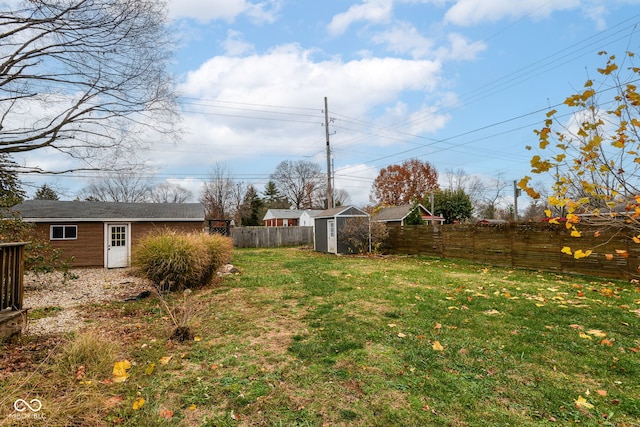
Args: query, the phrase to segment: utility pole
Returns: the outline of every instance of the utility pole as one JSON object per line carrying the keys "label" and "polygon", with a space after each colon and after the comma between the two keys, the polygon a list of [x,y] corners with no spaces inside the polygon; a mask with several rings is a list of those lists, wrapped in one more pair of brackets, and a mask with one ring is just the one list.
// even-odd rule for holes
{"label": "utility pole", "polygon": [[328,105],[328,101],[327,97],[324,97],[324,102],[325,106],[324,110],[325,114],[325,122],[326,144],[327,166],[327,191],[326,195],[327,201],[327,208],[330,209],[334,207],[333,199],[332,182],[331,161],[330,138],[329,126]]}
{"label": "utility pole", "polygon": [[513,181],[514,193],[514,208],[513,219],[516,223],[518,220],[518,204],[517,202],[519,197],[521,193],[521,191],[517,186],[517,181],[515,180]]}

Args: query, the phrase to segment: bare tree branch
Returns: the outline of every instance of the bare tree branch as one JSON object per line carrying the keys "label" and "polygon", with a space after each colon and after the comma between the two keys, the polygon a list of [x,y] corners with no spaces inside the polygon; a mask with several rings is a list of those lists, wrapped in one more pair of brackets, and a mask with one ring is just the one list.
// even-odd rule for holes
{"label": "bare tree branch", "polygon": [[18,0],[0,2],[0,116],[0,153],[21,153],[48,148],[80,161],[78,168],[97,169],[97,160],[132,151],[141,144],[140,135],[148,125],[161,134],[170,135],[175,131],[175,100],[171,81],[165,67],[170,56],[169,36],[165,26],[166,15],[163,0]]}

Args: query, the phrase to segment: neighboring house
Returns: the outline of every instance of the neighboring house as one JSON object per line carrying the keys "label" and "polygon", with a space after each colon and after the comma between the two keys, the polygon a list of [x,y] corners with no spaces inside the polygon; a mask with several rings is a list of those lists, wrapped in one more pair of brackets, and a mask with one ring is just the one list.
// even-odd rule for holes
{"label": "neighboring house", "polygon": [[299,223],[300,226],[309,226],[313,227],[314,225],[314,216],[322,212],[322,210],[313,210],[307,209],[300,214]]}
{"label": "neighboring house", "polygon": [[350,253],[349,247],[340,241],[340,234],[347,220],[351,218],[363,217],[368,219],[369,215],[365,212],[355,207],[349,206],[342,206],[322,211],[314,216],[315,229],[314,232],[314,250],[321,252],[325,252],[337,254],[340,253]]}
{"label": "neighboring house", "polygon": [[34,200],[29,200],[11,208],[26,222],[35,223],[36,231],[54,247],[63,250],[65,257],[73,257],[73,267],[94,267],[117,268],[130,266],[131,254],[132,249],[143,236],[154,230],[167,228],[180,231],[205,231],[205,209],[201,203],[127,203],[105,202]]}
{"label": "neighboring house", "polygon": [[[373,220],[377,222],[382,222],[388,225],[395,225],[404,226],[406,218],[410,215],[415,205],[403,205],[401,206],[394,206],[382,208],[373,216]],[[415,207],[420,210],[420,214],[425,223],[430,225],[437,224],[443,224],[446,218],[439,216],[435,216],[421,204],[419,204]]]}
{"label": "neighboring house", "polygon": [[300,216],[303,211],[299,210],[287,209],[269,209],[263,218],[263,225],[268,227],[285,226],[298,226],[299,222]]}

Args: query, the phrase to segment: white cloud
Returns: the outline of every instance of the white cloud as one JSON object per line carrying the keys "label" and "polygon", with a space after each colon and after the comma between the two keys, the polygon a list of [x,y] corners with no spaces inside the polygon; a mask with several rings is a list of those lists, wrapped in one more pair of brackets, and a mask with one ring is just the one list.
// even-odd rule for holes
{"label": "white cloud", "polygon": [[574,9],[580,6],[580,0],[555,0],[551,1],[545,0],[459,0],[446,12],[444,20],[451,23],[462,26],[466,26],[473,25],[485,22],[494,22],[504,18],[508,18],[517,19],[527,15],[537,18],[541,18],[549,16],[553,11]]}
{"label": "white cloud", "polygon": [[432,54],[435,42],[431,39],[429,39],[420,34],[414,26],[407,23],[403,23],[397,25],[389,30],[378,34],[373,37],[372,41],[376,43],[385,45],[388,50],[394,53],[401,54],[409,54],[414,58],[425,58]]}
{"label": "white cloud", "polygon": [[[324,106],[324,96],[329,98],[329,110],[352,117],[369,118],[373,109],[395,105],[402,94],[410,92],[423,99],[440,88],[442,79],[440,64],[435,61],[392,58],[369,58],[347,61],[336,58],[318,60],[314,58],[315,52],[294,44],[277,47],[262,55],[256,54],[243,57],[218,56],[210,59],[189,74],[179,89],[186,98],[184,118],[184,127],[191,130],[174,150],[164,147],[152,152],[152,165],[201,171],[206,169],[216,162],[225,162],[246,181],[255,183],[260,187],[260,178],[266,179],[280,160],[306,158],[323,165],[325,161]],[[370,182],[364,182],[373,175],[368,172],[362,181],[346,180],[335,185],[348,191],[355,202],[367,202]],[[431,132],[440,127],[447,119],[426,106],[418,111],[424,114],[413,130]],[[359,140],[359,144],[367,150],[395,143],[403,143],[407,138],[391,140],[376,136]],[[414,109],[404,108],[380,118],[389,122],[407,120]],[[339,165],[354,161],[347,158],[359,149],[351,145],[348,151],[341,154]],[[302,108],[283,108],[271,106],[306,107]]]}
{"label": "white cloud", "polygon": [[436,57],[442,61],[448,61],[453,60],[457,61],[464,60],[472,60],[476,59],[478,53],[479,53],[487,49],[487,45],[481,41],[477,42],[471,42],[463,36],[457,33],[452,33],[447,36],[449,44],[448,46],[444,46],[438,49]]}
{"label": "white cloud", "polygon": [[340,35],[344,33],[353,22],[363,21],[377,23],[388,21],[391,17],[393,6],[393,0],[366,0],[361,4],[352,6],[345,12],[335,15],[328,26],[329,32],[334,35]]}
{"label": "white cloud", "polygon": [[226,55],[233,56],[238,56],[253,52],[255,47],[250,43],[246,42],[242,37],[242,35],[240,32],[232,30],[228,30],[227,34],[227,38],[222,42],[222,45],[225,50]]}
{"label": "white cloud", "polygon": [[169,17],[173,19],[191,18],[204,23],[219,20],[232,21],[241,14],[245,14],[257,22],[266,22],[271,23],[275,21],[277,13],[280,7],[280,0],[269,0],[255,3],[245,0],[170,0],[168,4]]}
{"label": "white cloud", "polygon": [[180,90],[185,95],[199,98],[246,101],[276,105],[319,105],[325,95],[331,97],[334,108],[348,114],[363,114],[373,106],[393,101],[402,91],[431,91],[439,85],[441,68],[439,62],[423,60],[408,60],[397,58],[366,58],[344,62],[338,58],[316,62],[312,59],[314,52],[293,44],[278,47],[263,55],[255,55],[239,58],[215,57],[206,62],[197,70],[190,72]]}

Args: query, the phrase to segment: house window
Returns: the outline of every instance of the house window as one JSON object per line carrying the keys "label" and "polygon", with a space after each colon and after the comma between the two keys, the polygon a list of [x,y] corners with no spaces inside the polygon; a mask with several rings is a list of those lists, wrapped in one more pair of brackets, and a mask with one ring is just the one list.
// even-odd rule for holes
{"label": "house window", "polygon": [[77,225],[52,225],[50,228],[50,240],[73,240],[77,239]]}

